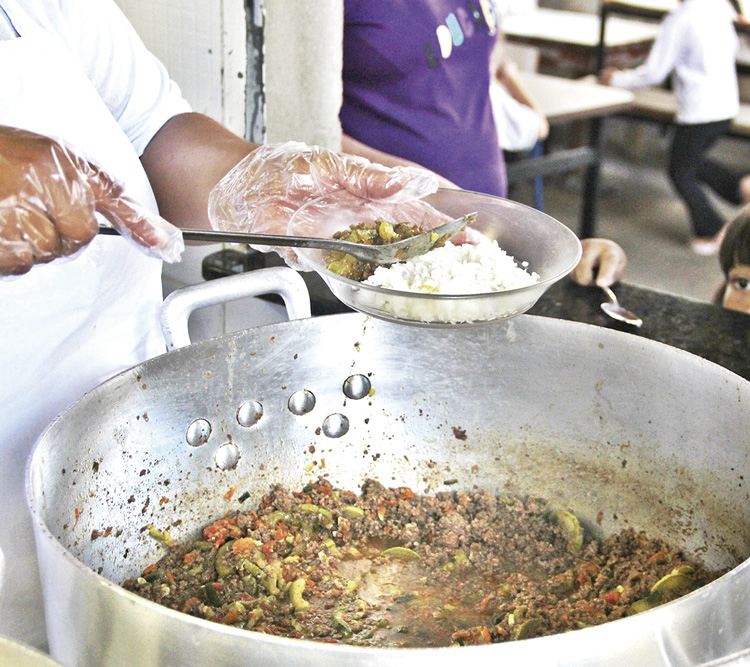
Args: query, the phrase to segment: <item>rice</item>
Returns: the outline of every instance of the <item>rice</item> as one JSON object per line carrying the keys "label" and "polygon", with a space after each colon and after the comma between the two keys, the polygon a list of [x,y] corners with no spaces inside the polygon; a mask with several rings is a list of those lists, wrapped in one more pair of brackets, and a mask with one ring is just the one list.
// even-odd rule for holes
{"label": "rice", "polygon": [[425,254],[398,264],[378,267],[364,283],[395,290],[433,294],[467,295],[503,291],[535,284],[539,281],[539,275],[527,270],[528,263],[517,264],[514,258],[499,247],[495,240],[489,243],[456,245],[449,242],[443,247],[437,248]]}
{"label": "rice", "polygon": [[[375,289],[353,290],[349,296],[352,306],[390,319],[395,318],[402,322],[454,324],[493,321],[510,317],[526,311],[535,301],[532,294],[511,292],[501,298],[497,293],[538,284],[540,280],[538,273],[529,271],[527,262],[518,263],[493,240],[475,245],[467,244],[457,246],[450,243],[413,259],[386,267],[378,267],[372,276],[362,283]],[[387,288],[401,293],[377,291],[378,287]]]}

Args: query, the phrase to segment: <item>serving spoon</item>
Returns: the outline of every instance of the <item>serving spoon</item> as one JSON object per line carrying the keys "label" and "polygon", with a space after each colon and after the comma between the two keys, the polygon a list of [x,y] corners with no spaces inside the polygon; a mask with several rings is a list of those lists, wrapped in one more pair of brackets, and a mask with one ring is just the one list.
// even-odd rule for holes
{"label": "serving spoon", "polygon": [[614,292],[608,287],[602,287],[610,300],[601,304],[601,309],[609,316],[616,320],[621,321],[636,327],[640,327],[643,323],[642,319],[630,311],[621,306]]}
{"label": "serving spoon", "polygon": [[[216,242],[311,248],[336,251],[351,255],[362,261],[383,265],[388,265],[424,254],[471,224],[476,220],[477,213],[473,212],[406,239],[385,245],[368,245],[332,239],[309,237],[289,236],[192,229],[182,229],[183,239],[191,241]],[[118,235],[117,229],[100,225],[98,233],[108,235]]]}

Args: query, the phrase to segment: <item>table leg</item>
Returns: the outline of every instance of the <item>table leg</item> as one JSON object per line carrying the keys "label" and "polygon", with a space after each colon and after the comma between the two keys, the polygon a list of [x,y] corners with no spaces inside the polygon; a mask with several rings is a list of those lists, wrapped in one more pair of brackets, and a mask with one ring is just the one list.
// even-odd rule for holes
{"label": "table leg", "polygon": [[582,194],[583,199],[582,204],[581,231],[580,238],[589,238],[595,236],[599,204],[599,186],[602,148],[601,150],[603,118],[593,118],[590,122],[589,146],[593,153],[593,160],[586,169]]}
{"label": "table leg", "polygon": [[[543,194],[543,177],[539,175],[534,178],[534,190],[535,208],[540,211],[544,211]],[[544,145],[542,141],[537,141],[534,147],[533,154],[534,158],[538,159],[542,157],[544,153]]]}
{"label": "table leg", "polygon": [[599,75],[605,64],[606,54],[606,24],[608,16],[608,9],[606,0],[604,0],[600,6],[599,14],[600,22],[599,39],[596,50],[595,57],[595,74]]}

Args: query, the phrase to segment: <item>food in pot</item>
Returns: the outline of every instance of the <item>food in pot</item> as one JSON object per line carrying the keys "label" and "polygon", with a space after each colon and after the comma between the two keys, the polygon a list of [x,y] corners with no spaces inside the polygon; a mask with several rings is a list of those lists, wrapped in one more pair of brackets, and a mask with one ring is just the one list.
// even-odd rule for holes
{"label": "food in pot", "polygon": [[538,498],[504,497],[481,491],[458,491],[418,497],[407,487],[387,488],[372,480],[365,481],[361,494],[335,488],[323,478],[296,492],[275,486],[257,508],[221,518],[203,528],[202,539],[172,545],[167,533],[151,526],[151,534],[169,544],[169,554],[123,584],[126,589],[170,608],[219,623],[289,637],[378,647],[421,647],[494,643],[553,634],[599,624],[650,609],[702,586],[722,574],[706,570],[663,541],[629,529],[600,542],[590,539],[574,514]]}

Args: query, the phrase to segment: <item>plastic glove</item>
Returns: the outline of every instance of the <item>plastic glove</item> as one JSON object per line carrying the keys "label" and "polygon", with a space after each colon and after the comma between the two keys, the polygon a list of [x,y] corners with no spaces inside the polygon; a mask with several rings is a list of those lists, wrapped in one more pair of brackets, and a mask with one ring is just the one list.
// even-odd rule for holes
{"label": "plastic glove", "polygon": [[[214,187],[209,196],[209,218],[215,230],[286,235],[291,217],[300,207],[316,198],[338,191],[346,191],[364,199],[394,202],[404,202],[416,200],[437,190],[437,178],[429,171],[410,167],[387,168],[357,156],[343,155],[327,149],[296,142],[261,146],[241,161]],[[295,254],[288,249],[257,246],[262,251],[277,250],[291,266],[298,266]]]}
{"label": "plastic glove", "polygon": [[100,169],[51,138],[15,128],[0,126],[0,275],[19,275],[27,272],[36,264],[49,262],[56,258],[71,255],[87,244],[97,234],[98,224],[94,212],[100,213],[126,238],[148,255],[169,261],[177,261],[184,247],[180,230],[136,202],[123,195],[121,186],[110,178]]}
{"label": "plastic glove", "polygon": [[627,262],[627,257],[621,246],[611,240],[598,238],[582,239],[582,256],[578,264],[571,274],[573,280],[582,285],[596,285],[600,287],[608,287],[623,278]]}

